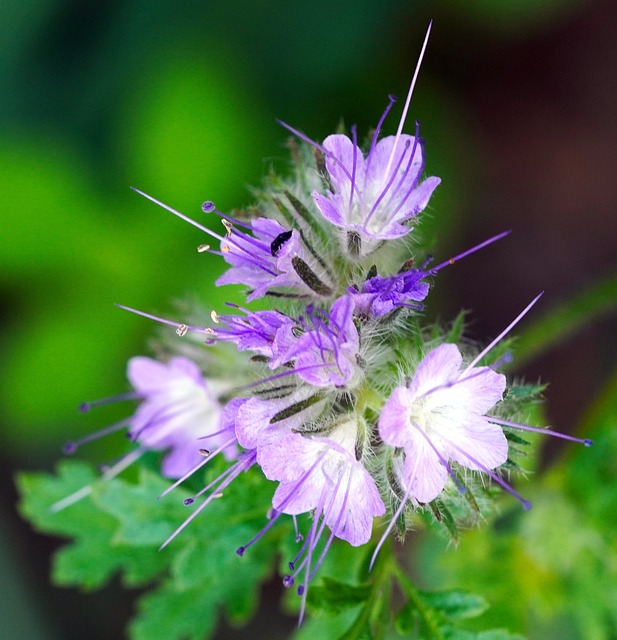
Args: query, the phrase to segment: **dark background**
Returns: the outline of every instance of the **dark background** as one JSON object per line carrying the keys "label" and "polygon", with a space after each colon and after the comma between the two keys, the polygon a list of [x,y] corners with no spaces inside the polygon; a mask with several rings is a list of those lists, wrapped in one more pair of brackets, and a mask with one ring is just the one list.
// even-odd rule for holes
{"label": "dark background", "polygon": [[[59,543],[34,534],[15,512],[14,471],[52,468],[64,441],[102,425],[114,414],[79,416],[74,409],[81,401],[114,394],[124,388],[124,365],[129,356],[144,352],[150,326],[113,307],[116,302],[154,311],[169,309],[169,299],[191,295],[215,305],[225,298],[210,285],[220,266],[194,250],[202,240],[193,229],[146,203],[127,188],[132,184],[196,217],[202,200],[211,199],[223,210],[250,203],[248,190],[272,163],[284,170],[286,132],[274,122],[278,117],[321,140],[343,120],[365,132],[377,122],[391,92],[404,98],[429,19],[435,24],[409,117],[420,120],[427,151],[427,172],[444,180],[431,202],[431,219],[424,228],[440,260],[507,228],[514,232],[504,241],[441,273],[426,313],[446,320],[463,307],[473,310],[470,335],[481,341],[495,336],[540,289],[546,291],[538,315],[616,270],[617,200],[617,4],[611,0],[460,0],[449,2],[388,0],[223,2],[118,0],[102,3],[62,0],[5,1],[0,10],[0,188],[2,226],[0,237],[0,365],[2,404],[0,578],[2,636],[35,640],[120,638],[133,598],[115,585],[93,596],[49,587],[49,554]],[[570,432],[616,361],[615,316],[600,321],[524,368],[526,378],[550,380],[546,409],[550,423]],[[222,630],[221,638],[254,638],[261,628],[286,633],[295,621],[273,618],[277,587],[266,589],[263,619],[247,631]],[[114,455],[113,444],[92,447],[92,460]],[[385,130],[394,131],[400,111],[396,109]],[[545,465],[559,452],[548,448]]]}

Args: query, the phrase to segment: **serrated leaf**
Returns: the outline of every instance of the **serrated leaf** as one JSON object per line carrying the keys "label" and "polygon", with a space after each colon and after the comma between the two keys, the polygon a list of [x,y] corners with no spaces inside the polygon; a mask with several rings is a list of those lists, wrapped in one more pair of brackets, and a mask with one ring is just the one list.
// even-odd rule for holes
{"label": "serrated leaf", "polygon": [[143,585],[164,571],[167,561],[153,549],[135,549],[128,545],[119,543],[115,538],[119,522],[113,516],[100,510],[91,498],[87,497],[57,512],[50,509],[52,505],[83,488],[93,485],[93,495],[110,488],[122,481],[100,482],[91,466],[80,462],[67,460],[58,465],[58,475],[38,474],[23,474],[18,477],[18,485],[22,494],[20,510],[39,530],[72,538],[73,542],[63,547],[55,556],[52,568],[52,578],[55,583],[64,586],[79,586],[89,590],[103,587],[116,573],[121,573],[125,584],[132,586]]}

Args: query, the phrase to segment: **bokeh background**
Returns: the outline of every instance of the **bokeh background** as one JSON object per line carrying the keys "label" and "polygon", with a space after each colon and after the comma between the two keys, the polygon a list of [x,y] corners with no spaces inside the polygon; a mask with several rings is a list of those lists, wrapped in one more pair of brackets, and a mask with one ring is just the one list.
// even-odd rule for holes
{"label": "bokeh background", "polygon": [[[200,203],[211,198],[222,211],[251,203],[247,185],[256,185],[270,165],[286,170],[285,131],[274,122],[278,117],[321,140],[343,120],[365,132],[378,121],[391,92],[404,98],[429,19],[436,21],[410,115],[421,122],[427,145],[427,173],[443,177],[424,230],[440,260],[504,229],[513,229],[511,237],[441,273],[426,313],[446,320],[463,307],[473,310],[470,335],[482,341],[495,336],[540,289],[545,291],[538,315],[614,273],[617,267],[617,4],[612,0],[359,0],[153,1],[4,0],[0,9],[0,313],[1,439],[0,456],[0,636],[28,640],[119,639],[136,594],[114,585],[93,595],[49,586],[49,556],[60,542],[37,535],[16,515],[15,471],[54,468],[62,442],[113,421],[115,408],[80,416],[78,403],[123,391],[126,358],[145,352],[151,325],[114,307],[115,302],[153,311],[169,311],[171,301],[189,296],[217,306],[226,296],[211,287],[220,265],[195,249],[203,240],[197,231],[128,190],[132,184],[190,215],[200,217]],[[617,359],[617,317],[607,314],[539,357],[525,360],[517,371],[529,380],[549,380],[546,409],[549,422],[567,433],[579,429],[595,396],[613,373]],[[603,610],[589,625],[571,624],[571,609],[581,603],[567,589],[572,577],[539,558],[540,576],[509,557],[503,572],[523,573],[539,583],[509,594],[515,605],[502,607],[491,576],[478,577],[476,590],[493,601],[492,621],[535,638],[617,638],[613,618]],[[587,487],[585,474],[575,481],[581,505],[590,493],[602,505],[589,526],[599,528],[601,563],[587,575],[588,584],[608,584],[607,603],[617,603],[615,544],[601,532],[614,513],[615,456],[603,454],[603,480]],[[446,543],[423,543],[420,535],[406,547],[420,585],[451,586],[465,572],[453,567],[470,550],[461,545],[458,561],[442,560]],[[277,580],[263,592],[263,614],[249,630],[221,629],[220,638],[284,637],[295,625],[293,617],[276,616]],[[552,442],[543,452],[539,474],[518,486],[524,492],[543,478],[563,477],[570,455]],[[499,568],[500,557],[479,557],[481,548],[496,554],[494,543],[475,543],[472,576],[485,562]],[[530,543],[547,541],[538,519],[520,525]],[[98,462],[115,455],[114,444],[102,443],[83,453]],[[566,517],[557,532],[558,545],[577,533]],[[617,426],[610,407],[603,423]],[[400,110],[385,127],[394,131]]]}

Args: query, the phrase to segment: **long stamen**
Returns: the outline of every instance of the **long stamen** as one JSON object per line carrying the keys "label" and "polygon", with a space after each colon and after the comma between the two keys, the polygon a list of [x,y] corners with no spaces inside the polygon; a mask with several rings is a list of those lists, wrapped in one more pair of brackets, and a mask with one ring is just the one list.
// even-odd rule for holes
{"label": "long stamen", "polygon": [[[118,475],[140,457],[147,449],[139,448],[124,456],[116,463],[105,471],[98,480],[104,481],[109,480]],[[49,509],[49,512],[56,513],[72,505],[91,494],[93,489],[93,484],[85,486],[68,496],[53,504]]]}
{"label": "long stamen", "polygon": [[[305,577],[304,584],[298,587],[298,595],[301,595],[301,603],[298,623],[298,627],[301,626],[305,613],[308,590],[308,585],[310,580],[311,562],[314,548],[318,541],[316,537],[317,529],[319,518],[315,517],[309,536],[310,540],[307,552],[305,570]],[[317,515],[322,512],[323,507],[323,503],[325,499],[325,490],[324,490],[317,506],[315,511]]]}
{"label": "long stamen", "polygon": [[207,456],[206,458],[195,465],[187,472],[183,476],[177,480],[159,495],[157,499],[161,499],[181,484],[187,479],[195,473],[206,464],[210,461],[211,456]]}
{"label": "long stamen", "polygon": [[196,327],[173,321],[138,310],[121,304],[115,303],[117,307],[135,314],[169,326],[175,327],[178,333],[182,332],[182,336],[188,331],[203,333],[207,331],[205,327]]}
{"label": "long stamen", "polygon": [[397,131],[395,138],[395,140],[387,167],[384,175],[388,176],[397,147],[407,115],[415,85],[427,45],[432,25],[432,20],[431,20],[428,27],[417,64],[412,79]]}
{"label": "long stamen", "polygon": [[289,492],[285,499],[281,503],[275,507],[277,513],[269,521],[263,529],[247,543],[236,550],[236,553],[241,556],[245,553],[246,549],[256,543],[274,524],[278,518],[282,515],[285,508],[291,501],[294,496],[295,491],[302,485],[326,455],[327,451],[323,451],[310,468],[305,472],[294,486]]}
{"label": "long stamen", "polygon": [[548,428],[540,428],[508,421],[494,416],[487,416],[487,419],[491,422],[517,429],[527,431],[534,432],[559,438],[582,444],[586,446],[592,446],[594,442],[590,439],[584,439],[559,432],[554,431]]}
{"label": "long stamen", "polygon": [[489,238],[465,251],[445,261],[429,270],[430,273],[435,273],[447,266],[451,266],[456,262],[497,241],[507,236],[511,233],[511,230],[507,230]]}
{"label": "long stamen", "polygon": [[349,202],[347,207],[351,210],[352,206],[355,183],[356,178],[357,162],[357,154],[358,150],[357,141],[357,129],[355,125],[351,127],[352,138],[353,152],[351,181]]}
{"label": "long stamen", "polygon": [[232,471],[227,477],[219,486],[216,492],[209,496],[173,533],[159,548],[160,551],[167,546],[200,512],[223,490],[243,471],[247,470],[256,460],[256,456],[255,452],[249,452],[231,467]]}
{"label": "long stamen", "polygon": [[283,127],[302,140],[320,151],[338,165],[345,175],[350,181],[359,199],[362,200],[362,194],[358,187],[354,184],[350,173],[340,160],[324,147],[301,132],[284,122],[277,119],[277,122]]}
{"label": "long stamen", "polygon": [[388,98],[389,102],[377,125],[371,141],[371,145],[367,156],[365,174],[368,174],[369,169],[373,155],[374,150],[384,121],[396,101],[396,97],[391,94]]}
{"label": "long stamen", "polygon": [[131,187],[132,190],[165,209],[180,218],[221,242],[234,246],[241,251],[245,253],[248,259],[252,259],[257,266],[271,273],[271,275],[276,275],[276,273],[268,270],[264,265],[267,264],[263,261],[258,261],[255,256],[229,238],[225,238],[200,224],[187,216],[140,190],[134,187]]}
{"label": "long stamen", "polygon": [[446,382],[431,388],[416,397],[418,399],[422,399],[436,392],[443,390],[450,389],[460,384],[464,383],[477,377],[485,375],[491,367],[483,367],[477,369],[471,374],[465,377],[462,377],[462,373],[458,378]]}
{"label": "long stamen", "polygon": [[123,428],[127,427],[129,418],[126,418],[107,427],[100,429],[81,438],[65,443],[62,448],[63,452],[68,455],[73,454],[82,445],[99,439],[123,429]]}
{"label": "long stamen", "polygon": [[286,377],[292,376],[297,374],[322,368],[332,368],[338,366],[333,363],[321,363],[314,365],[306,365],[308,366],[294,368],[260,380],[249,384],[234,388],[233,392],[236,393],[254,388],[254,387]]}
{"label": "long stamen", "polygon": [[540,292],[525,308],[491,343],[477,355],[467,367],[463,373],[463,375],[468,371],[488,353],[529,311],[533,307],[543,294],[545,292]]}
{"label": "long stamen", "polygon": [[389,523],[384,533],[380,539],[373,553],[369,566],[369,572],[372,570],[378,554],[380,550],[402,512],[411,494],[412,483],[416,475],[420,460],[420,456],[416,456],[415,463],[407,481],[407,487],[400,504]]}
{"label": "long stamen", "polygon": [[[399,191],[413,166],[413,162],[415,157],[419,139],[419,131],[420,123],[416,121],[416,128],[414,136],[414,141],[411,153],[406,167],[402,174],[398,183],[394,188],[390,190],[390,196],[385,206],[389,208],[390,204]],[[424,170],[424,157],[421,149],[420,165],[415,178],[402,198],[386,219],[387,224],[391,223],[410,196],[415,189]]]}
{"label": "long stamen", "polygon": [[204,487],[198,492],[191,497],[185,499],[182,503],[186,506],[192,505],[196,499],[207,493],[212,489],[216,488],[208,499],[212,499],[217,496],[221,496],[222,482],[228,477],[232,475],[236,477],[237,463],[234,464],[223,472],[214,480]]}
{"label": "long stamen", "polygon": [[[388,192],[390,188],[397,176],[398,171],[404,159],[406,149],[405,149],[401,155],[394,170],[388,180],[385,186],[372,206],[370,211],[365,220],[364,225],[364,229],[367,229],[369,222],[379,207],[383,199]],[[407,149],[409,145],[407,141],[406,146]]]}
{"label": "long stamen", "polygon": [[141,395],[134,391],[105,398],[84,402],[79,405],[79,411],[85,413],[97,407],[124,401],[140,399]]}
{"label": "long stamen", "polygon": [[[335,536],[335,532],[337,529],[344,514],[351,485],[352,471],[349,471],[347,485],[342,505],[334,525],[331,529],[331,532],[321,553],[309,577],[309,581],[313,579],[324,560]],[[337,494],[341,479],[344,474],[342,473],[335,489],[334,495]]]}
{"label": "long stamen", "polygon": [[488,475],[503,488],[520,502],[525,510],[529,510],[531,507],[531,503],[523,498],[517,491],[497,474],[481,463],[467,452],[463,450],[451,441],[448,441],[450,445],[469,460],[472,463],[477,466],[480,470]]}

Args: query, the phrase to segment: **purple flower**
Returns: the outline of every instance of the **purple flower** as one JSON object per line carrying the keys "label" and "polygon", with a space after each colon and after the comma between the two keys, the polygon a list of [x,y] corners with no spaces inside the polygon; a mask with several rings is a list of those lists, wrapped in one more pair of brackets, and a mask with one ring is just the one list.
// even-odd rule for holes
{"label": "purple flower", "polygon": [[207,331],[218,341],[231,342],[236,345],[239,351],[249,350],[270,359],[279,353],[281,349],[286,350],[289,342],[293,337],[293,329],[296,324],[294,320],[282,313],[268,310],[253,312],[242,309],[244,316],[230,315],[223,315],[217,316],[217,320],[227,326],[208,329]]}
{"label": "purple flower", "polygon": [[[240,231],[227,219],[228,236],[222,240],[221,249],[224,259],[232,266],[216,282],[217,286],[229,284],[243,284],[253,289],[246,299],[249,301],[262,297],[270,290],[282,288],[298,289],[301,294],[330,295],[331,290],[316,273],[321,271],[315,260],[308,256],[302,244],[297,230],[288,230],[275,220],[267,218],[258,218],[248,226],[253,235]],[[320,290],[306,283],[319,282]]]}
{"label": "purple flower", "polygon": [[272,398],[262,398],[255,396],[247,399],[242,403],[238,402],[235,408],[235,431],[239,444],[247,450],[259,449],[272,441],[276,443],[285,435],[295,430],[301,430],[305,424],[309,424],[318,419],[324,410],[325,400],[323,394],[307,385],[295,388],[292,392]]}
{"label": "purple flower", "polygon": [[424,271],[417,269],[411,269],[389,277],[375,276],[366,281],[359,292],[350,289],[357,311],[369,317],[379,318],[397,309],[405,307],[417,310],[423,308],[419,304],[428,294],[430,285],[422,280],[428,275]]}
{"label": "purple flower", "polygon": [[469,469],[486,472],[503,464],[508,457],[508,444],[502,429],[486,415],[502,398],[506,385],[506,377],[487,367],[468,366],[462,369],[462,355],[455,344],[443,344],[428,353],[420,363],[411,382],[405,387],[396,387],[384,405],[379,420],[379,433],[385,443],[404,450],[405,456],[400,479],[407,495],[422,503],[430,502],[442,492],[451,469],[448,462],[453,461]]}
{"label": "purple flower", "polygon": [[343,296],[333,303],[329,312],[308,305],[304,316],[299,318],[298,325],[294,330],[300,330],[300,335],[294,340],[288,340],[289,347],[280,353],[278,358],[273,361],[270,367],[294,361],[294,369],[299,377],[312,385],[320,387],[334,387],[353,386],[358,380],[361,372],[358,362],[360,344],[358,332],[353,319],[354,303],[351,296]]}
{"label": "purple flower", "polygon": [[133,357],[128,364],[128,378],[142,401],[135,413],[129,420],[129,435],[144,448],[156,450],[171,449],[163,461],[162,471],[165,476],[172,478],[180,478],[203,459],[200,450],[206,442],[209,450],[227,444],[224,451],[228,457],[233,457],[235,452],[233,430],[220,430],[219,424],[222,408],[216,396],[223,389],[216,389],[220,385],[206,382],[198,366],[189,359],[181,357],[172,358],[166,365],[146,357]]}
{"label": "purple flower", "polygon": [[278,511],[293,515],[309,512],[321,506],[324,520],[335,536],[345,540],[356,547],[368,542],[371,536],[373,518],[385,514],[385,508],[373,479],[361,462],[356,459],[356,444],[358,437],[357,423],[350,419],[337,426],[325,437],[289,433],[278,440],[273,440],[258,449],[257,459],[267,478],[281,482],[273,498],[273,507]]}
{"label": "purple flower", "polygon": [[[335,537],[345,540],[355,547],[366,543],[371,539],[373,518],[385,514],[385,508],[374,480],[357,456],[358,442],[365,435],[359,433],[359,418],[351,417],[316,434],[302,434],[289,431],[274,438],[262,431],[262,437],[257,439],[257,461],[268,479],[278,481],[279,485],[273,498],[273,516],[265,528],[246,545],[237,550],[240,555],[263,535],[282,514],[298,515],[312,512],[313,520],[300,551],[289,564],[292,574],[284,578],[284,586],[291,587],[299,574],[304,573],[303,583],[298,588],[298,593],[303,596],[300,617],[302,621],[308,585],[321,565]],[[318,553],[318,547],[326,526],[330,529],[330,534]]]}
{"label": "purple flower", "polygon": [[333,224],[359,236],[366,244],[364,254],[369,253],[382,240],[399,238],[407,234],[411,229],[409,222],[425,208],[434,190],[440,182],[440,178],[432,177],[420,182],[424,166],[424,153],[422,144],[417,137],[406,135],[386,137],[376,143],[375,137],[366,158],[356,143],[343,134],[337,134],[327,137],[323,144],[326,153],[326,167],[333,190],[324,194],[313,192],[313,198],[322,215]]}

